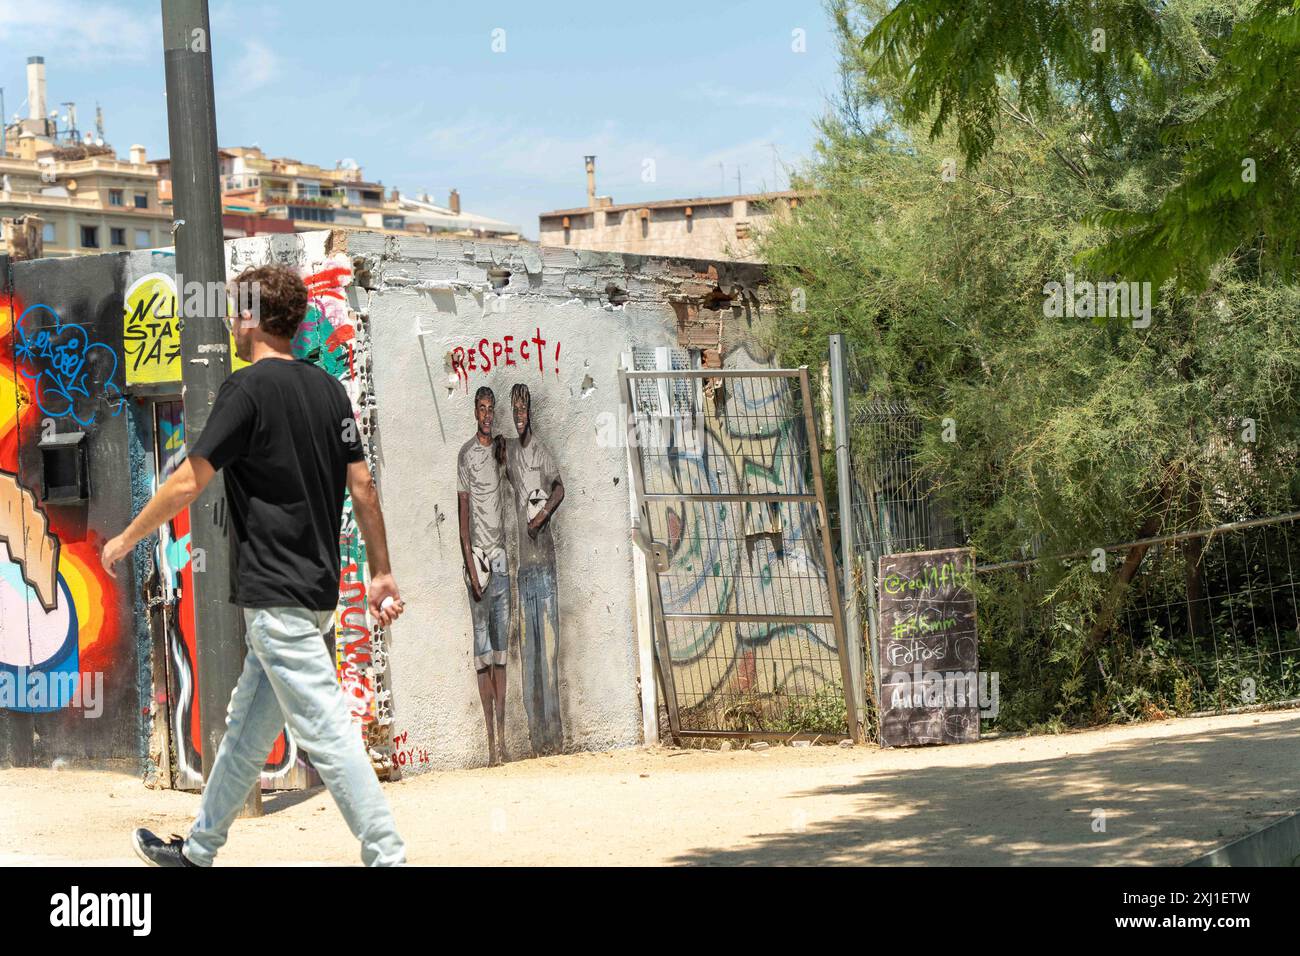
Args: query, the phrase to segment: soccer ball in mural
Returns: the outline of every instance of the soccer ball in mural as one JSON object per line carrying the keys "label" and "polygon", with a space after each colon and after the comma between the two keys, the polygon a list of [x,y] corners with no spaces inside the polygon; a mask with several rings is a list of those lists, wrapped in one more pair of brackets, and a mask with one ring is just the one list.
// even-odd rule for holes
{"label": "soccer ball in mural", "polygon": [[528,503],[527,512],[527,519],[531,522],[541,511],[548,499],[546,495],[539,489],[534,489],[528,493],[527,499]]}

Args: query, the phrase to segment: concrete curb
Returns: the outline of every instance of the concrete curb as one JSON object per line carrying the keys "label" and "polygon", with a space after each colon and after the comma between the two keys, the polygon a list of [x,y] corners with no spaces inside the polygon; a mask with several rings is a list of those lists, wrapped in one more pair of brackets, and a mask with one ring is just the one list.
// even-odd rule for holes
{"label": "concrete curb", "polygon": [[1300,812],[1293,813],[1274,823],[1193,860],[1184,865],[1190,867],[1214,867],[1259,866],[1287,867],[1300,865]]}

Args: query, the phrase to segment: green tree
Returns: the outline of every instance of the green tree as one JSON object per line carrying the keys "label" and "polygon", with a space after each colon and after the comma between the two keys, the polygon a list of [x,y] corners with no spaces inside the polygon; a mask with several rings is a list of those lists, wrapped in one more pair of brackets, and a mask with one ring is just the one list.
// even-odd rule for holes
{"label": "green tree", "polygon": [[[835,108],[823,119],[817,157],[796,182],[815,194],[764,236],[765,252],[783,301],[806,304],[779,315],[767,333],[787,364],[823,362],[827,334],[844,331],[868,373],[868,387],[851,400],[861,404],[884,396],[908,402],[925,422],[918,457],[945,507],[963,524],[982,562],[1017,559],[1031,546],[1049,556],[1294,507],[1300,432],[1300,291],[1259,268],[1258,257],[1225,257],[1213,262],[1201,287],[1168,282],[1148,321],[1047,315],[1047,283],[1105,278],[1085,256],[1115,236],[1103,212],[1138,208],[1180,179],[1186,147],[1159,132],[1178,117],[1201,108],[1196,84],[1135,84],[1105,94],[1117,103],[1104,136],[1077,89],[1046,80],[1032,102],[1002,94],[995,101],[997,136],[981,144],[977,164],[969,164],[963,133],[908,105],[913,75],[880,67],[882,54],[864,40],[887,16],[883,3],[841,1],[830,6],[841,44],[842,82]],[[1095,659],[1112,676],[1125,668],[1110,637],[1128,584],[1147,552],[1135,547],[1112,576],[1096,575],[1085,562],[1047,562],[1026,588],[1013,585],[981,609],[995,658],[1018,703],[1012,722],[1097,716],[1120,699],[1113,683],[1076,694],[1083,667]],[[1191,1],[1168,6],[1192,26],[1201,4]],[[1020,620],[1023,607],[1049,619],[1031,634]],[[1179,55],[1203,42],[1188,25]],[[956,442],[944,441],[943,420],[955,423]],[[1243,439],[1245,418],[1255,422],[1254,441]],[[1189,561],[1187,587],[1196,587],[1197,567]],[[858,434],[854,453],[872,453]]]}
{"label": "green tree", "polygon": [[1206,284],[1211,266],[1230,255],[1253,258],[1258,269],[1292,275],[1300,229],[1297,176],[1300,171],[1300,117],[1294,107],[1300,92],[1300,2],[1293,0],[986,0],[904,0],[879,16],[861,44],[873,54],[872,71],[898,81],[899,116],[908,123],[928,122],[931,137],[955,127],[959,151],[971,165],[986,157],[1004,128],[1007,103],[1030,116],[1049,111],[1062,98],[1077,110],[1097,148],[1124,151],[1133,133],[1132,113],[1172,148],[1178,160],[1177,174],[1160,184],[1152,199],[1096,209],[1097,221],[1110,229],[1089,259],[1096,267],[1152,281],[1158,287],[1170,276],[1195,289]]}

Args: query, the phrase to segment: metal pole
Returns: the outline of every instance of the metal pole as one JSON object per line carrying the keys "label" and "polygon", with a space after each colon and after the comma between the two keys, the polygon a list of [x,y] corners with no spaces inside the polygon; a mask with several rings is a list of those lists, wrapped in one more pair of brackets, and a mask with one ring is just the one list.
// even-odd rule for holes
{"label": "metal pole", "polygon": [[[669,719],[670,731],[675,744],[679,744],[681,727],[671,653],[659,582],[660,571],[647,559],[648,582],[652,619],[655,631],[657,670]],[[634,486],[640,513],[641,527],[647,536],[653,533],[649,507],[645,502],[646,488],[641,451],[637,435],[635,395],[630,387],[628,370],[619,369],[620,410],[627,402],[626,432],[633,469]]]}
{"label": "metal pole", "polygon": [[842,675],[849,684],[845,689],[848,728],[850,737],[857,743],[863,743],[862,705],[853,685],[853,673],[852,660],[855,655],[850,648],[850,640],[844,621],[844,611],[840,590],[837,586],[824,486],[811,393],[809,371],[806,365],[798,369],[800,389],[815,491],[818,498],[817,508],[820,512],[823,560],[827,577],[827,590],[830,600]]}
{"label": "metal pole", "polygon": [[[207,0],[162,0],[166,90],[173,190],[178,307],[184,320],[181,331],[182,390],[186,439],[192,444],[206,426],[218,389],[229,373],[228,338],[222,315],[205,314],[214,306],[225,309],[225,296],[206,295],[211,283],[225,284],[225,273],[211,49],[212,43]],[[203,774],[206,782],[224,732],[227,703],[242,668],[243,649],[238,611],[229,601],[230,551],[224,504],[224,481],[219,473],[191,507],[192,552],[203,557],[193,576]],[[185,287],[202,282],[200,314],[185,313]],[[260,813],[260,787],[254,785],[244,812]]]}
{"label": "metal pole", "polygon": [[842,333],[829,336],[832,413],[835,445],[840,526],[841,562],[843,569],[843,599],[846,635],[849,642],[850,675],[854,697],[861,709],[865,707],[862,643],[863,637],[857,597],[857,565],[853,523],[852,498],[852,478],[849,449],[847,382],[845,368],[845,339]]}

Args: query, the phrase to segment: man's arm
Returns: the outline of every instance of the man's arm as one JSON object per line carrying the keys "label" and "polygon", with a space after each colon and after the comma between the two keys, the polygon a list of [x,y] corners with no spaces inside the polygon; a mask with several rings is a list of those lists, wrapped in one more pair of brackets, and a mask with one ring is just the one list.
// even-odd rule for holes
{"label": "man's arm", "polygon": [[139,514],[122,533],[106,542],[101,555],[101,562],[110,576],[117,577],[112,566],[127,555],[139,541],[155,532],[157,528],[194,502],[211,480],[215,472],[207,459],[191,455],[180,464]]}
{"label": "man's arm", "polygon": [[[368,596],[371,614],[385,626],[396,620],[404,608],[399,592],[391,572],[385,526],[374,480],[365,461],[349,463],[347,477],[348,488],[352,498],[353,513],[365,543],[371,575]],[[394,599],[387,608],[380,606],[387,597]]]}
{"label": "man's arm", "polygon": [[458,501],[459,534],[463,561],[470,583],[472,592],[475,600],[481,600],[483,592],[480,585],[472,557],[472,549],[470,541],[470,497],[468,493],[458,492]]}

